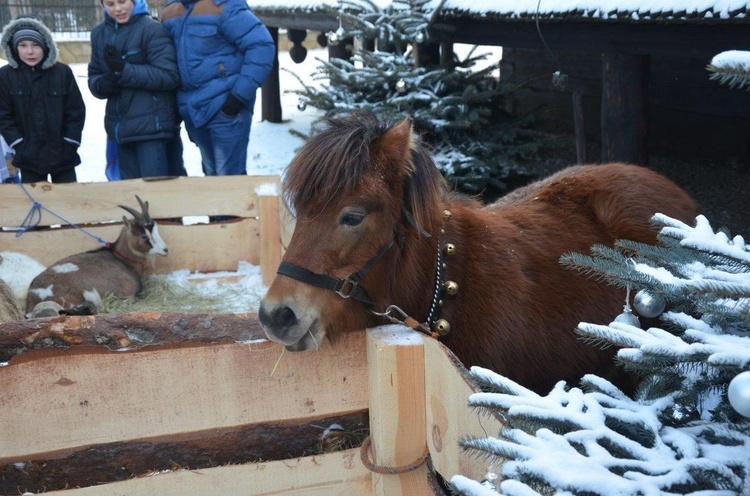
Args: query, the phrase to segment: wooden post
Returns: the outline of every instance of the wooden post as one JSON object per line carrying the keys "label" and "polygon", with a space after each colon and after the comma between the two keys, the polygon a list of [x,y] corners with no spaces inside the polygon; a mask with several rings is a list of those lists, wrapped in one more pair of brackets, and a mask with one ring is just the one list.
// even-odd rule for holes
{"label": "wooden post", "polygon": [[277,269],[281,261],[282,252],[281,243],[281,234],[280,199],[278,195],[259,193],[260,240],[260,259],[262,280],[265,286],[270,286],[276,275]]}
{"label": "wooden post", "polygon": [[647,165],[647,130],[646,111],[647,107],[649,56],[617,53],[603,53],[602,58],[602,100],[601,113],[602,161],[607,162],[619,161],[643,165]]}
{"label": "wooden post", "polygon": [[[368,455],[371,462],[378,466],[394,468],[410,465],[424,455],[426,447],[425,390],[423,339],[422,335],[404,326],[390,325],[367,330],[367,352],[369,376],[371,447]],[[432,495],[427,477],[426,466],[423,464],[413,471],[396,474],[373,473],[373,494],[387,496]]]}
{"label": "wooden post", "polygon": [[574,121],[576,153],[578,164],[584,164],[587,162],[586,149],[586,141],[584,119],[584,113],[582,99],[582,95],[580,91],[573,91],[572,96],[572,101]]}
{"label": "wooden post", "polygon": [[268,27],[268,30],[274,40],[275,48],[273,67],[262,86],[261,95],[261,112],[262,120],[274,123],[282,123],[282,114],[280,98],[280,82],[278,52],[278,27]]}

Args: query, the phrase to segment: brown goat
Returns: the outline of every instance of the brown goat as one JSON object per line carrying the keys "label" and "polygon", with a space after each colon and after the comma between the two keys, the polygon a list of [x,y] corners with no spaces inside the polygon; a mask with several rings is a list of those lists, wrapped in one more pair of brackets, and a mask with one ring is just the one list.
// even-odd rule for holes
{"label": "brown goat", "polygon": [[39,303],[53,301],[65,309],[81,305],[92,305],[98,309],[102,299],[109,295],[124,299],[133,298],[142,288],[142,276],[151,268],[151,259],[154,255],[167,256],[168,250],[159,233],[156,223],[151,219],[148,210],[148,202],[144,202],[136,195],[141,208],[141,213],[127,206],[119,206],[134,216],[132,221],[123,216],[123,227],[116,241],[109,246],[69,256],[51,265],[31,281],[26,301],[27,316],[32,316],[35,308]]}
{"label": "brown goat", "polygon": [[[392,304],[437,334],[450,330],[442,339],[464,364],[484,366],[539,392],[547,392],[559,379],[575,383],[583,374],[594,373],[611,378],[614,370],[613,350],[602,351],[579,340],[574,331],[581,321],[604,323],[612,321],[622,309],[626,292],[598,283],[560,265],[559,260],[565,252],[588,252],[593,244],[611,245],[619,238],[654,244],[657,233],[649,221],[657,211],[690,223],[698,212],[692,199],[670,180],[646,168],[622,163],[573,167],[530,186],[493,205],[482,206],[478,201],[451,193],[429,155],[413,135],[409,121],[389,126],[369,116],[356,115],[343,119],[328,119],[328,128],[305,143],[287,169],[283,188],[297,219],[294,232],[276,277],[262,302],[258,317],[268,337],[294,351],[314,350],[339,333],[388,323],[383,314]],[[403,320],[399,312],[388,314]]]}

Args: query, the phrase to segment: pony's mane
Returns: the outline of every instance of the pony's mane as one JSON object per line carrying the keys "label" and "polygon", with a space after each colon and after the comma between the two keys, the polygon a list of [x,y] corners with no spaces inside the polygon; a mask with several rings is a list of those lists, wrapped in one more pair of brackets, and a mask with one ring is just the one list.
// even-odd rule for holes
{"label": "pony's mane", "polygon": [[[388,132],[396,123],[383,121],[368,113],[352,113],[345,117],[324,117],[316,121],[314,128],[316,132],[300,149],[290,164],[283,180],[285,198],[291,212],[296,213],[316,199],[351,195],[362,178],[373,166],[370,154],[370,145]],[[435,205],[446,190],[445,181],[419,138],[412,137],[409,178],[406,184],[404,205],[411,213],[417,223],[424,223],[431,215],[426,211],[429,205]]]}

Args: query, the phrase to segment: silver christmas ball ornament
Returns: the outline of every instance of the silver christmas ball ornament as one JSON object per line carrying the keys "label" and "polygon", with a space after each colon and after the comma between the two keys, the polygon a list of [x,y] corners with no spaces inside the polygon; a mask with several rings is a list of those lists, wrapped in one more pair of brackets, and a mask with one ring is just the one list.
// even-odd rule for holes
{"label": "silver christmas ball ornament", "polygon": [[663,298],[648,291],[649,290],[642,289],[637,292],[634,298],[633,306],[640,315],[647,318],[653,318],[659,316],[664,310],[666,306],[666,302]]}
{"label": "silver christmas ball ornament", "polygon": [[337,32],[330,31],[332,32],[328,32],[327,37],[328,44],[331,46],[336,46],[338,45],[340,41],[340,37]]}
{"label": "silver christmas ball ornament", "polygon": [[307,106],[305,102],[301,98],[298,103],[297,107],[299,111],[305,111]]}
{"label": "silver christmas ball ornament", "polygon": [[750,418],[750,371],[746,371],[740,373],[732,379],[729,385],[727,394],[730,405],[740,414],[746,417]]}
{"label": "silver christmas ball ornament", "polygon": [[406,82],[402,79],[401,79],[396,83],[395,88],[399,93],[404,93],[406,90]]}
{"label": "silver christmas ball ornament", "polygon": [[416,34],[415,39],[416,43],[420,43],[418,44],[424,43],[425,39],[425,37],[424,33],[420,31]]}
{"label": "silver christmas ball ornament", "polygon": [[622,313],[615,317],[614,322],[624,323],[632,326],[640,328],[641,327],[640,322],[637,316],[633,314],[629,306],[625,306]]}

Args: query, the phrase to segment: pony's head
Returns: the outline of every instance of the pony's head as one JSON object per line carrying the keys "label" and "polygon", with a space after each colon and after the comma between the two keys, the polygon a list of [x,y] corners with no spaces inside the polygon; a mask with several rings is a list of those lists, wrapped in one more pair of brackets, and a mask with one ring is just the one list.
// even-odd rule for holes
{"label": "pony's head", "polygon": [[354,114],[342,119],[326,118],[322,120],[323,129],[304,144],[290,164],[283,181],[284,195],[291,211],[296,217],[295,230],[277,275],[260,306],[259,319],[268,337],[293,351],[316,350],[326,337],[333,339],[338,332],[371,326],[379,321],[372,311],[393,294],[398,278],[394,277],[394,268],[404,257],[403,245],[408,236],[425,237],[441,227],[434,220],[441,215],[440,198],[445,190],[443,179],[425,149],[414,135],[408,119],[395,124],[386,124],[367,114]]}

